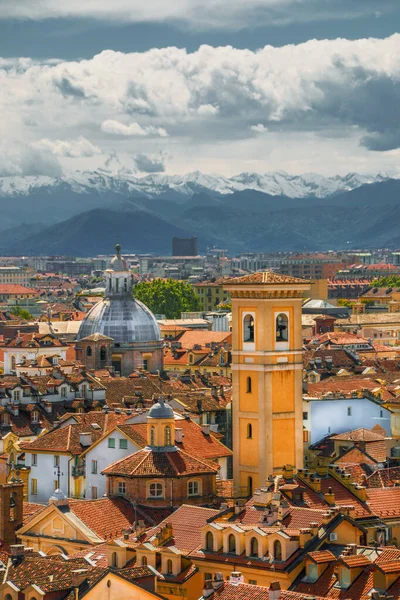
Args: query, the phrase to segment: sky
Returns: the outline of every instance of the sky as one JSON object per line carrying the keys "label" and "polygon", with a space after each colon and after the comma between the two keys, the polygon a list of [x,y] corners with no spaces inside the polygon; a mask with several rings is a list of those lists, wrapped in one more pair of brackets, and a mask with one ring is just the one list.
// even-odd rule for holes
{"label": "sky", "polygon": [[285,171],[295,174],[314,172],[326,175],[345,174],[349,172],[400,174],[400,0],[173,0],[67,0],[0,0],[0,176],[29,175],[63,176],[78,170],[105,170],[143,175],[151,173],[182,174],[196,170],[228,176],[247,171]]}

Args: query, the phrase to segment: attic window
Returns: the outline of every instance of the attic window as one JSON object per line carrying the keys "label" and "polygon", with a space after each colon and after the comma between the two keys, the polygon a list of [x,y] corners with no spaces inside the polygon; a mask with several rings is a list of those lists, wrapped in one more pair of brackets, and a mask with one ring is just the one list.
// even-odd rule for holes
{"label": "attic window", "polygon": [[97,423],[91,423],[92,428],[97,430],[101,429],[100,425]]}

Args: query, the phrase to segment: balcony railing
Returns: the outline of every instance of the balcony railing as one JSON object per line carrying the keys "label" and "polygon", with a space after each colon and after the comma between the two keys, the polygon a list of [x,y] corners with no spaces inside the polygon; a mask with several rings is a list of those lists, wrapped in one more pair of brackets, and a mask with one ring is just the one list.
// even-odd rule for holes
{"label": "balcony railing", "polygon": [[80,477],[85,475],[85,469],[84,465],[79,465],[77,466],[73,466],[72,469],[72,476],[75,477]]}

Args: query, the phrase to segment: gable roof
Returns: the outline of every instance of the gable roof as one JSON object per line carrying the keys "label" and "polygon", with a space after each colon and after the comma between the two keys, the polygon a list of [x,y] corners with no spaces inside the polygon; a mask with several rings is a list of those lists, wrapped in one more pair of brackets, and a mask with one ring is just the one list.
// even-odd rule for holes
{"label": "gable roof", "polygon": [[118,538],[125,530],[130,530],[135,520],[135,509],[129,501],[121,497],[107,497],[94,500],[83,500],[67,499],[64,504],[57,506],[52,502],[41,511],[34,513],[18,532],[19,535],[30,536],[30,529],[37,524],[47,519],[51,514],[58,513],[61,518],[65,517],[69,524],[76,528],[82,533],[82,537],[94,544],[99,544],[108,539]]}
{"label": "gable roof", "polygon": [[[80,415],[80,420],[76,423],[55,428],[42,436],[31,442],[21,443],[20,448],[29,452],[35,451],[60,452],[70,453],[74,455],[80,455],[87,447],[80,444],[80,435],[89,432],[93,443],[100,438],[108,431],[112,430],[117,424],[126,420],[129,416],[113,413],[109,413],[105,414],[100,412],[92,411],[92,412]],[[94,423],[100,427],[93,427]]]}

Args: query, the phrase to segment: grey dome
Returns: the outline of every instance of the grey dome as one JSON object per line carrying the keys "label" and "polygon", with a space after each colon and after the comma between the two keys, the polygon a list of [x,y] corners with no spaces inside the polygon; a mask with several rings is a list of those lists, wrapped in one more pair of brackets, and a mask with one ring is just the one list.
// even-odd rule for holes
{"label": "grey dome", "polygon": [[160,330],[156,320],[150,310],[141,302],[130,297],[126,297],[119,298],[105,298],[96,304],[87,314],[82,322],[78,332],[77,339],[80,340],[95,333],[100,333],[113,339],[114,343],[132,343],[136,342],[141,343],[159,341],[161,340]]}
{"label": "grey dome", "polygon": [[174,414],[173,409],[161,399],[157,403],[153,404],[148,414],[148,418],[163,419],[174,419]]}

